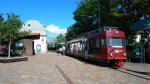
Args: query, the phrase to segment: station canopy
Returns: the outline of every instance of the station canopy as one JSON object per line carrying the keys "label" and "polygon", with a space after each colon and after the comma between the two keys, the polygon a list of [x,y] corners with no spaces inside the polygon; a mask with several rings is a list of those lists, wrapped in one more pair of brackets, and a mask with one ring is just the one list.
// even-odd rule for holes
{"label": "station canopy", "polygon": [[131,24],[130,28],[132,31],[145,30],[150,30],[150,18],[148,19],[139,21],[132,24]]}

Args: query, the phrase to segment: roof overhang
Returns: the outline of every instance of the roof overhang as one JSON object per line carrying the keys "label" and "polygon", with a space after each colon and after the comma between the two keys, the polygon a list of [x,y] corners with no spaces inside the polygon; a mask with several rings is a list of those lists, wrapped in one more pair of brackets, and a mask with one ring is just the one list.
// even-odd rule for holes
{"label": "roof overhang", "polygon": [[22,38],[23,39],[39,39],[40,37],[40,33],[29,33],[28,35]]}

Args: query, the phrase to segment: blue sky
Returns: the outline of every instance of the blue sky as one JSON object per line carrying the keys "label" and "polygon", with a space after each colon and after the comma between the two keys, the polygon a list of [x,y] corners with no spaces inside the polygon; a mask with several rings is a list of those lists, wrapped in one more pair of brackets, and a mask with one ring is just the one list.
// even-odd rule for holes
{"label": "blue sky", "polygon": [[[76,9],[77,3],[75,3],[80,1],[78,0],[2,0],[0,3],[0,13],[7,13],[12,12],[18,15],[20,15],[21,20],[24,22],[25,22],[31,19],[38,20],[41,24],[52,27],[57,27],[57,29],[62,29],[66,28],[75,22],[73,19],[73,11]],[[59,34],[51,33],[49,31],[48,37],[54,37]]]}

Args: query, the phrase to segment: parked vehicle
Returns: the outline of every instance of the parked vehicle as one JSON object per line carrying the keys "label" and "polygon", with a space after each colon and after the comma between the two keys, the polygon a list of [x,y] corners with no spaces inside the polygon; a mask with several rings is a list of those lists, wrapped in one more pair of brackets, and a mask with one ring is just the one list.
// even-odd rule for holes
{"label": "parked vehicle", "polygon": [[65,44],[61,44],[56,50],[57,53],[65,54]]}
{"label": "parked vehicle", "polygon": [[125,33],[121,31],[117,30],[119,29],[115,27],[106,27],[99,29],[88,32],[81,35],[79,37],[68,42],[67,41],[66,50],[66,54],[69,55],[81,57],[85,59],[90,59],[94,60],[103,61],[108,63],[112,65],[116,65],[120,67],[122,67],[124,64],[125,59],[126,61],[126,55],[125,38]]}
{"label": "parked vehicle", "polygon": [[62,47],[60,47],[56,49],[57,54],[58,53],[62,53]]}

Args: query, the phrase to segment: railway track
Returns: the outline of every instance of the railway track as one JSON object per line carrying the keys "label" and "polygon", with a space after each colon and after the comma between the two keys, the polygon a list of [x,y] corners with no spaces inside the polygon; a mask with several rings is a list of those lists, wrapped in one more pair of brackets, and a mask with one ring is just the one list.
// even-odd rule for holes
{"label": "railway track", "polygon": [[149,80],[150,82],[150,72],[146,72],[138,71],[126,68],[123,68],[117,69],[111,68],[113,69],[120,72],[133,76],[147,80]]}
{"label": "railway track", "polygon": [[68,84],[74,84],[72,81],[64,72],[58,65],[55,65],[55,66],[64,78]]}

